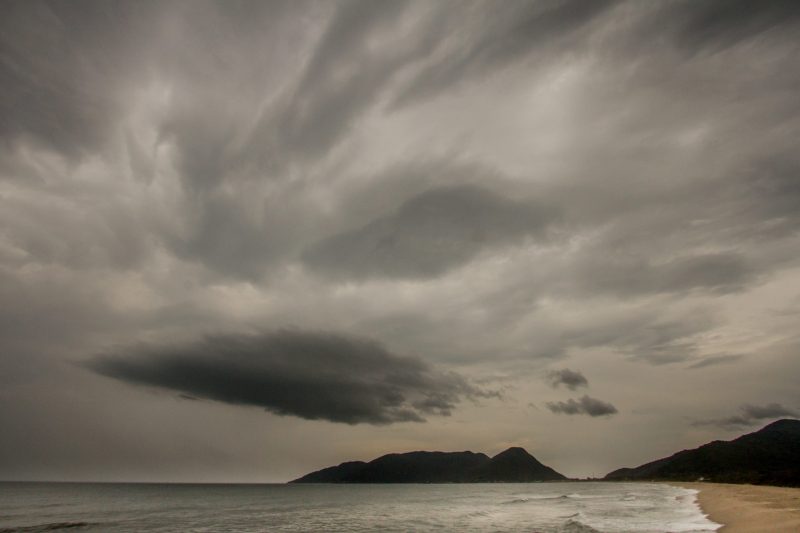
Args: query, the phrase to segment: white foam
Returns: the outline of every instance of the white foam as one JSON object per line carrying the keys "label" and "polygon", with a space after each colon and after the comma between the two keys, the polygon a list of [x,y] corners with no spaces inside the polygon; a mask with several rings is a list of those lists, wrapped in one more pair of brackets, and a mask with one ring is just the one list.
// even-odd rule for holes
{"label": "white foam", "polygon": [[608,502],[585,502],[581,522],[598,530],[622,533],[632,532],[709,533],[717,530],[722,526],[709,520],[699,507],[696,497],[698,491],[664,484],[632,483],[619,485],[621,490],[616,503]]}

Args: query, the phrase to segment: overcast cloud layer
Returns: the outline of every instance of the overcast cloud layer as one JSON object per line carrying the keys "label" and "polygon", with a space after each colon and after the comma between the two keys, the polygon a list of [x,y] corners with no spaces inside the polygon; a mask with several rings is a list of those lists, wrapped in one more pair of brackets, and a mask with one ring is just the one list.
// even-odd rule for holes
{"label": "overcast cloud layer", "polygon": [[414,449],[497,451],[518,444],[566,475],[585,476],[637,464],[715,439],[731,437],[799,411],[800,341],[800,154],[800,2],[708,0],[644,2],[529,1],[141,2],[9,0],[0,19],[0,459],[0,479],[282,481],[330,464]]}

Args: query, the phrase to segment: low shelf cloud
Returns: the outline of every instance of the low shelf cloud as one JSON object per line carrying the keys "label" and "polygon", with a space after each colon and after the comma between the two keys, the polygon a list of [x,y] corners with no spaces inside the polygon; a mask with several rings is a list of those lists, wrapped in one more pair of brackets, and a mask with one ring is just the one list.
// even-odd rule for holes
{"label": "low shelf cloud", "polygon": [[449,416],[461,400],[493,395],[468,384],[458,373],[437,371],[419,359],[394,355],[374,341],[332,333],[292,330],[283,330],[259,335],[223,335],[209,336],[198,342],[182,345],[132,349],[123,354],[98,356],[85,363],[86,367],[99,374],[132,384],[157,387],[178,392],[182,398],[215,400],[229,404],[260,407],[279,415],[350,424],[368,423],[378,425],[402,422],[423,422],[428,415]]}

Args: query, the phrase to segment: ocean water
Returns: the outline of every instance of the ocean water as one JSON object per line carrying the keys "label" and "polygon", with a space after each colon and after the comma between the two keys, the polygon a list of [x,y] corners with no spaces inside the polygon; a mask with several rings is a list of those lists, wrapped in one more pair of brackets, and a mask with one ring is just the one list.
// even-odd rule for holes
{"label": "ocean water", "polygon": [[367,531],[396,532],[421,531],[564,533],[654,533],[713,532],[720,526],[708,520],[696,504],[695,491],[662,484],[635,483],[561,482],[525,484],[286,485],[116,484],[30,483],[0,483],[0,533],[50,531],[125,532],[358,532]]}

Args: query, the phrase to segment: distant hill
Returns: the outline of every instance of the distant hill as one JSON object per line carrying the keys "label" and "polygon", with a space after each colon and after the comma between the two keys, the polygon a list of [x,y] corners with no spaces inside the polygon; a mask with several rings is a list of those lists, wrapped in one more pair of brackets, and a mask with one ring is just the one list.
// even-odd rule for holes
{"label": "distant hill", "polygon": [[525,482],[566,480],[566,477],[540,462],[521,447],[512,447],[495,456],[472,473],[469,481],[476,482]]}
{"label": "distant hill", "polygon": [[388,454],[366,463],[361,461],[349,462],[310,473],[289,483],[458,483],[481,482],[525,482],[566,480],[564,476],[541,463],[521,447],[513,447],[491,458],[482,453],[464,452],[431,452],[421,451],[398,454]]}
{"label": "distant hill", "polygon": [[604,479],[609,480],[668,480],[693,481],[702,478],[709,481],[720,482],[800,486],[800,421],[785,419],[771,423],[760,430],[743,436],[731,441],[714,441],[695,449],[681,451],[669,457],[661,459],[633,468],[623,468],[609,473]]}

